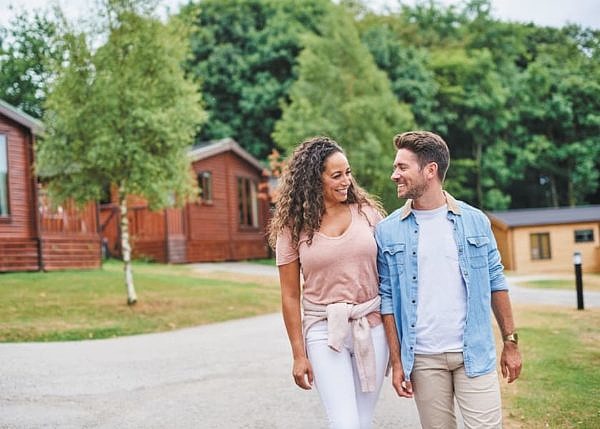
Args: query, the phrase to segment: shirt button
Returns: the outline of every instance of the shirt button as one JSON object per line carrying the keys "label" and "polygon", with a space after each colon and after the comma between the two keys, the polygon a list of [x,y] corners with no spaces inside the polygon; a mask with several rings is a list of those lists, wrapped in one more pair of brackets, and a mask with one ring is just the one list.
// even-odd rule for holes
{"label": "shirt button", "polygon": [[414,230],[415,235],[417,232],[418,234],[418,230]]}
{"label": "shirt button", "polygon": [[416,276],[412,276],[414,277],[411,279],[416,280],[417,279]]}
{"label": "shirt button", "polygon": [[416,301],[414,300],[410,301],[413,303],[411,304],[415,304]]}
{"label": "shirt button", "polygon": [[416,252],[414,251],[413,250],[412,255],[416,255]]}

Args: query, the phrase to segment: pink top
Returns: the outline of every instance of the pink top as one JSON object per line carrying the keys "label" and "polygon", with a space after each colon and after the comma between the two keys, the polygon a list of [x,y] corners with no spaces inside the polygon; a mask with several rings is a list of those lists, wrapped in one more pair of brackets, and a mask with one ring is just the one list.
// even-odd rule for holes
{"label": "pink top", "polygon": [[[376,262],[377,248],[374,236],[375,225],[383,218],[376,210],[364,204],[360,213],[356,204],[350,205],[351,223],[342,235],[335,237],[330,237],[316,231],[311,246],[307,245],[307,235],[301,231],[298,247],[292,247],[289,229],[279,235],[276,244],[276,265],[284,265],[299,259],[304,282],[303,287],[303,298],[313,303],[325,305],[340,302],[359,304],[370,300],[379,294],[378,275]],[[371,313],[368,317],[371,327],[381,323],[379,312]],[[364,216],[369,218],[371,226]]]}

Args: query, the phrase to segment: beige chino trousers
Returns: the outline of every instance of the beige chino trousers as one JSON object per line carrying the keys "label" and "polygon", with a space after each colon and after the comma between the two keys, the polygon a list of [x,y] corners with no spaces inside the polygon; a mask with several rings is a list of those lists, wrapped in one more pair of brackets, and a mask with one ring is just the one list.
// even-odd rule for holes
{"label": "beige chino trousers", "polygon": [[455,398],[464,420],[464,425],[467,429],[502,428],[502,416],[499,383],[496,371],[480,376],[469,378],[465,372],[462,352],[450,352],[439,354],[427,355],[419,354],[415,355],[414,367],[411,375],[415,400],[419,414],[422,427],[426,429],[440,428],[447,429],[453,429],[457,427],[454,405]]}

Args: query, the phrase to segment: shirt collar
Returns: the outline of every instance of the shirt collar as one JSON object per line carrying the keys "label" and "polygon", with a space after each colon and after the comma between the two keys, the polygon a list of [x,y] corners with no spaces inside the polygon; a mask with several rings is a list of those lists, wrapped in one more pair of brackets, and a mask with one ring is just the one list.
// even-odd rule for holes
{"label": "shirt collar", "polygon": [[[457,203],[456,199],[446,191],[442,191],[445,197],[448,208],[448,211],[453,213],[456,215],[461,215],[460,208]],[[412,199],[408,199],[404,205],[401,209],[400,221],[406,219],[412,212]]]}

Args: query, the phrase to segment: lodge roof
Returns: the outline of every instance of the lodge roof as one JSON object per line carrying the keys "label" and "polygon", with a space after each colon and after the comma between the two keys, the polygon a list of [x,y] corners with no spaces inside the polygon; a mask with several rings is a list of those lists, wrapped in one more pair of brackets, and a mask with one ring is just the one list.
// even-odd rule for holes
{"label": "lodge roof", "polygon": [[0,99],[0,114],[1,114],[26,127],[31,130],[34,135],[39,135],[43,134],[44,130],[44,126],[42,122],[36,119],[14,106]]}
{"label": "lodge roof", "polygon": [[591,222],[600,222],[600,205],[588,205],[590,206],[547,208],[519,209],[491,212],[487,213],[492,220],[496,220],[510,227],[561,224]]}
{"label": "lodge roof", "polygon": [[225,138],[220,140],[205,142],[193,147],[188,154],[189,157],[192,162],[208,158],[224,152],[231,151],[235,153],[250,164],[260,171],[264,171],[264,168],[258,160],[245,150],[235,141],[231,138]]}

